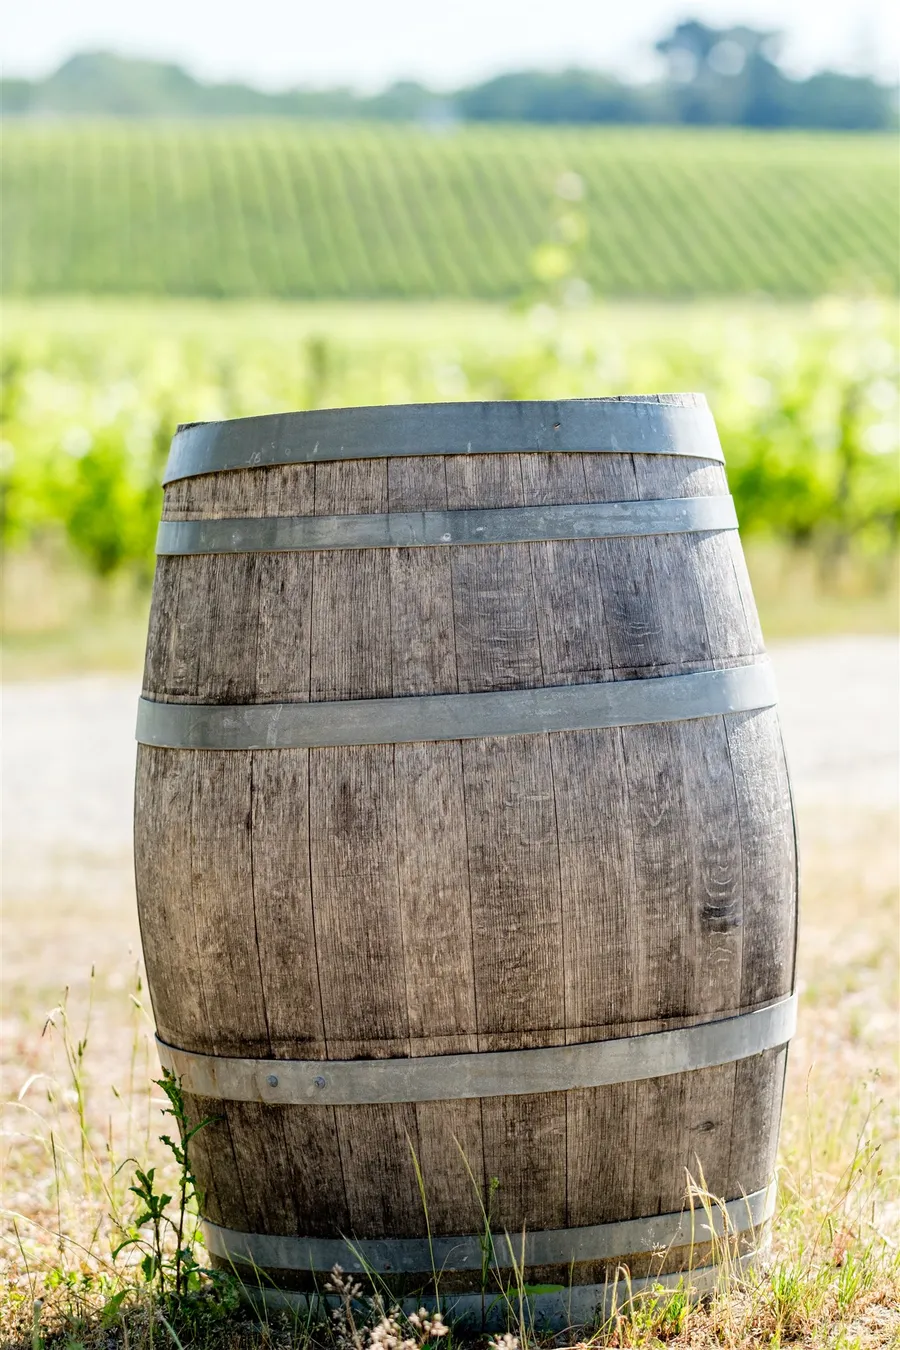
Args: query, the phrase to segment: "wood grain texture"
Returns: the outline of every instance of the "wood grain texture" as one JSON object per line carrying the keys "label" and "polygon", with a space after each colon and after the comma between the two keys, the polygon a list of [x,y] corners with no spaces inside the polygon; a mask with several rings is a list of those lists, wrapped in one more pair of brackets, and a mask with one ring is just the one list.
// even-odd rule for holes
{"label": "wood grain texture", "polygon": [[[562,963],[561,901],[552,778],[548,737],[511,737],[462,742],[462,754],[479,1049],[501,1050],[558,1043],[564,1039],[564,996],[559,975]],[[458,688],[460,692],[538,686],[544,683],[536,599],[529,546],[513,545],[458,549],[451,555]],[[498,1178],[495,1212],[498,1223],[513,1224],[524,1209],[552,1225],[565,1210],[565,1101],[551,1096],[486,1099],[481,1106],[485,1178]],[[448,508],[515,506],[527,502],[520,455],[447,459]]]}
{"label": "wood grain texture", "polygon": [[741,1003],[748,1008],[784,996],[792,987],[796,936],[796,862],[790,791],[776,710],[731,715],[726,721],[728,743],[740,819],[741,855],[745,889],[743,959]]}
{"label": "wood grain texture", "polygon": [[309,838],[309,752],[300,748],[270,752],[254,752],[250,757],[250,788],[251,816],[249,824],[255,933],[269,1047],[269,1057],[312,1059],[325,1057],[325,1038],[315,919],[313,912]]}
{"label": "wood grain texture", "polygon": [[735,1067],[734,1115],[732,1122],[729,1173],[725,1186],[729,1193],[736,1196],[759,1189],[767,1184],[772,1174],[777,1151],[787,1059],[787,1047],[782,1047],[739,1062]]}
{"label": "wood grain texture", "polygon": [[[478,1045],[468,853],[465,815],[462,750],[460,744],[420,743],[394,747],[394,770],[397,849],[411,1054],[426,1055],[477,1051]],[[449,551],[437,549],[395,549],[391,555],[392,684],[394,696],[458,692],[452,570]],[[484,1182],[482,1115],[480,1101],[416,1103],[416,1159],[424,1181],[429,1225],[436,1235],[478,1229]],[[388,493],[391,511],[446,509],[448,498],[444,458],[389,460]]]}
{"label": "wood grain texture", "polygon": [[[389,1057],[565,1044],[683,1025],[762,1005],[791,989],[796,897],[790,798],[776,714],[770,710],[668,725],[412,745],[245,752],[138,751],[135,863],[148,978],[161,1037],[191,1050],[291,1058]],[[463,547],[159,558],[143,686],[149,698],[211,703],[333,700],[524,688],[672,674],[753,661],[763,647],[743,556],[735,532]],[[490,1177],[500,1180],[491,1211],[497,1227],[585,1225],[680,1208],[689,1174],[728,1198],[763,1187],[773,1168],[786,1053],[779,1051],[681,1077],[565,1093],[458,1102],[330,1108],[190,1103],[220,1118],[198,1137],[198,1166],[210,1219],[234,1228],[327,1235],[420,1236],[427,1230],[415,1163],[422,1169],[432,1233],[475,1233]],[[172,483],[165,497],[165,519],[458,509],[712,495],[728,490],[719,464],[649,455],[509,453],[323,463],[224,473]]]}
{"label": "wood grain texture", "polygon": [[211,1048],[210,1025],[200,986],[201,962],[193,929],[192,892],[191,825],[194,770],[193,756],[172,750],[160,751],[139,745],[137,755],[135,798],[135,860],[142,948],[157,1031],[161,1040],[203,1053]]}

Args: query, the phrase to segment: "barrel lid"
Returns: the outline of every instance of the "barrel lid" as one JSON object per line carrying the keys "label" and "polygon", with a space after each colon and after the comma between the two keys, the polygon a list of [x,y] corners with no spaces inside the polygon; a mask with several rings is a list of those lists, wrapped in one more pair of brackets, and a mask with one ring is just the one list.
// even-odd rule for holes
{"label": "barrel lid", "polygon": [[551,401],[492,401],[388,405],[314,410],[180,425],[174,438],[163,482],[222,471],[288,464],[406,456],[519,452],[568,452],[682,455],[721,462],[723,457],[712,415],[703,394],[684,393],[611,398],[587,398]]}

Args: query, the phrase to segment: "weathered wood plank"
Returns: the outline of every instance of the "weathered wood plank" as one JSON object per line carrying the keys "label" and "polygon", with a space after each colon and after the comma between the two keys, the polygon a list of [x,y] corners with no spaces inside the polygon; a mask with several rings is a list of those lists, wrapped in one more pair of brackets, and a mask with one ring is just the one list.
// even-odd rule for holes
{"label": "weathered wood plank", "polygon": [[[395,695],[457,691],[451,569],[448,550],[437,548],[391,550],[391,627],[393,691]],[[388,464],[388,496],[390,511],[442,510],[447,506],[446,476],[443,457],[391,460]]]}
{"label": "weathered wood plank", "polygon": [[302,749],[255,752],[250,756],[251,789],[250,856],[255,933],[270,1052],[273,1057],[313,1059],[325,1056],[325,1040],[315,924],[312,903],[309,838],[309,752]]}
{"label": "weathered wood plank", "polygon": [[[544,684],[557,685],[611,679],[611,657],[602,592],[592,540],[542,542],[529,545]],[[582,456],[523,456],[523,477],[526,505],[563,504],[584,501],[588,494]]]}
{"label": "weathered wood plank", "polygon": [[701,1186],[718,1198],[726,1195],[729,1177],[735,1066],[731,1064],[637,1084],[637,1109],[638,1129],[635,1141],[635,1164],[631,1214],[636,1216],[672,1212],[683,1207],[690,1180],[693,1190]]}
{"label": "weathered wood plank", "polygon": [[185,606],[185,629],[182,640],[187,646],[192,640],[187,631],[188,624],[194,629],[197,676],[194,694],[197,702],[229,704],[255,701],[260,587],[262,555],[209,555],[193,559],[198,574],[194,580],[192,590],[195,602],[189,614]]}
{"label": "weathered wood plank", "polygon": [[741,1060],[735,1067],[734,1113],[731,1132],[728,1176],[725,1188],[728,1195],[737,1196],[760,1189],[770,1183],[775,1171],[787,1056],[786,1047]]}
{"label": "weathered wood plank", "polygon": [[334,1108],[346,1188],[349,1222],[352,1233],[359,1237],[398,1236],[424,1236],[427,1231],[425,1214],[416,1179],[413,1151],[418,1154],[417,1119],[414,1105],[369,1105]]}
{"label": "weathered wood plank", "polygon": [[350,1217],[346,1195],[337,1124],[334,1109],[318,1107],[289,1107],[279,1111],[286,1156],[290,1159],[292,1170],[291,1178],[293,1201],[296,1212],[296,1232],[329,1236],[339,1236],[350,1231]]}
{"label": "weathered wood plank", "polygon": [[[191,860],[192,924],[200,960],[199,983],[208,1020],[209,1052],[227,1055],[270,1055],[272,1051],[258,941],[259,918],[255,909],[252,839],[252,756],[213,752],[190,753],[194,777],[191,818],[192,848]],[[268,1213],[282,1231],[290,1231],[297,1221],[286,1180],[286,1152],[278,1121],[268,1117],[263,1108],[246,1103],[220,1102],[218,1112],[227,1124],[227,1133],[211,1134],[203,1145],[225,1223],[230,1224],[237,1215],[252,1226]],[[239,1169],[230,1165],[237,1158]]]}
{"label": "weathered wood plank", "polygon": [[[724,731],[720,719],[704,719],[666,726],[623,729],[637,890],[641,900],[642,934],[635,944],[632,966],[643,1006],[639,1019],[647,1030],[717,1012],[736,1010],[740,1002],[740,853],[732,785],[722,770]],[[734,1065],[638,1084],[635,1155],[643,1164],[635,1167],[633,1201],[636,1213],[658,1213],[660,1198],[667,1197],[665,1208],[677,1208],[684,1191],[684,1170],[701,1166],[711,1189],[727,1180],[727,1150],[734,1100]]]}
{"label": "weathered wood plank", "polygon": [[388,509],[388,461],[381,459],[374,460],[318,463],[315,467],[315,514],[320,515],[383,512]]}
{"label": "weathered wood plank", "polygon": [[631,1216],[635,1169],[644,1166],[644,1160],[635,1157],[635,1143],[638,1084],[629,1083],[600,1088],[573,1090],[567,1094],[567,1122],[566,1161],[567,1196],[566,1224],[570,1226],[581,1226],[614,1221]]}
{"label": "weathered wood plank", "polygon": [[[390,569],[390,605],[392,688],[394,696],[457,692],[456,663],[451,562],[447,548],[411,548],[391,550]],[[390,511],[435,510],[447,508],[446,474],[442,457],[416,459],[401,459],[388,461],[388,496]]]}
{"label": "weathered wood plank", "polygon": [[[314,701],[391,696],[390,592],[390,555],[382,549],[319,553],[314,555],[310,699]],[[387,495],[387,473],[385,461],[365,461],[352,466],[337,464],[316,465],[315,514],[335,514],[385,510]]]}
{"label": "weathered wood plank", "polygon": [[[237,1174],[230,1186],[232,1194],[240,1184],[244,1204],[245,1220],[250,1232],[294,1233],[298,1231],[298,1216],[294,1196],[293,1160],[286,1146],[282,1122],[285,1111],[254,1103],[221,1103],[220,1108],[227,1117],[234,1155],[238,1163]],[[220,1158],[216,1171],[218,1177],[222,1171]]]}
{"label": "weathered wood plank", "polygon": [[[504,689],[543,684],[532,578],[527,546],[512,544],[453,548],[451,558],[458,687],[460,692]],[[511,506],[525,504],[519,456],[513,455],[462,457],[447,462],[448,508],[465,509],[477,503],[486,506]]]}
{"label": "weathered wood plank", "polygon": [[[474,968],[480,1049],[514,1048],[564,1041],[559,873],[551,768],[546,738],[501,738],[462,744],[472,914]],[[538,686],[544,683],[530,552],[527,545],[467,547],[453,551],[452,563],[457,672],[460,691]],[[539,1141],[565,1137],[565,1101],[536,1098],[489,1099],[482,1103],[485,1177],[498,1176],[507,1198],[498,1202],[505,1222],[518,1206],[545,1217],[565,1211],[564,1150],[550,1151],[550,1162],[521,1169],[522,1150],[542,1149]],[[448,508],[524,505],[526,501],[520,455],[455,457],[447,460]]]}
{"label": "weathered wood plank", "polygon": [[725,721],[739,817],[745,894],[741,1003],[747,1008],[784,996],[791,990],[796,934],[796,862],[790,792],[776,709],[730,715]]}
{"label": "weathered wood plank", "polygon": [[299,464],[278,467],[264,466],[179,480],[166,486],[162,513],[163,519],[222,518],[277,515],[306,514],[312,509],[316,468],[315,464]]}
{"label": "weathered wood plank", "polygon": [[[388,1057],[410,1053],[402,916],[399,902],[393,772],[393,746],[329,748],[310,752],[310,852],[319,969],[329,1058]],[[375,1234],[389,1221],[396,1225],[379,1231],[402,1236],[417,1210],[409,1191],[412,1163],[406,1136],[415,1141],[415,1110],[404,1106],[336,1108],[335,1112],[349,1219],[358,1236]]]}
{"label": "weathered wood plank", "polygon": [[321,994],[329,1059],[409,1054],[409,1028],[403,960],[403,937],[398,885],[392,746],[331,747],[310,752],[310,861]]}
{"label": "weathered wood plank", "polygon": [[[660,538],[655,542],[663,547],[670,562],[666,576],[680,577],[682,586],[695,590],[709,645],[709,664],[713,666],[727,665],[740,658],[744,659],[763,650],[758,625],[750,621],[733,557],[735,534],[732,530]],[[634,456],[637,485],[641,498],[713,496],[728,493],[724,466],[700,460],[663,458],[656,464],[651,464],[652,456]],[[679,613],[689,607],[689,596],[673,596]],[[706,657],[699,649],[699,640],[695,637],[696,654],[692,657],[685,651],[685,660],[705,661]]]}
{"label": "weathered wood plank", "polygon": [[712,663],[701,590],[691,569],[685,569],[683,550],[663,548],[661,538],[667,545],[674,536],[595,541],[595,549],[606,605],[612,662],[618,679],[628,679],[682,673],[687,669],[710,668]]}
{"label": "weathered wood plank", "polygon": [[184,752],[139,746],[137,756],[135,804],[135,863],[142,948],[158,1036],[168,1043],[205,1054],[211,1049],[209,1022],[200,981],[203,956],[197,945],[193,919],[192,890],[192,804],[194,788],[193,756]]}
{"label": "weathered wood plank", "polygon": [[360,551],[322,553],[315,555],[313,579],[310,701],[392,696],[390,625],[390,555],[384,550]]}
{"label": "weathered wood plank", "polygon": [[242,1184],[243,1160],[236,1155],[226,1112],[220,1100],[184,1094],[189,1128],[203,1121],[209,1122],[193,1139],[191,1145],[191,1163],[197,1180],[200,1212],[215,1223],[248,1231],[249,1222]]}
{"label": "weathered wood plank", "polygon": [[[267,554],[260,557],[255,699],[260,702],[305,701],[309,698],[314,557],[302,554]],[[315,505],[314,465],[295,465],[279,478],[264,474],[246,511],[248,515],[311,515]],[[235,476],[254,478],[254,472]]]}
{"label": "weathered wood plank", "polygon": [[417,1154],[427,1199],[429,1224],[433,1235],[473,1234],[483,1230],[482,1206],[486,1192],[481,1102],[477,1100],[419,1103],[415,1106],[418,1139]]}
{"label": "weathered wood plank", "polygon": [[683,765],[684,793],[690,849],[684,895],[691,908],[692,934],[690,957],[693,981],[692,1006],[695,1013],[722,1016],[737,1013],[742,1008],[741,981],[743,953],[744,911],[741,836],[725,726],[723,718],[704,718],[677,724],[677,760]]}
{"label": "weathered wood plank", "polygon": [[[313,751],[310,762],[310,847],[321,984],[329,1058],[385,1057],[410,1053],[402,917],[399,902],[392,746]],[[391,560],[387,551],[363,550],[315,555],[311,699],[378,697],[393,693],[390,588]],[[400,1233],[418,1210],[410,1199],[410,1158],[407,1134],[415,1138],[415,1113],[411,1107],[341,1108],[335,1111],[349,1220],[358,1234],[377,1232],[381,1224],[400,1224],[380,1231]],[[387,461],[316,465],[316,515],[384,511],[389,505]]]}
{"label": "weathered wood plank", "polygon": [[310,660],[312,621],[313,556],[299,553],[260,554],[258,568],[259,600],[256,642],[256,675],[253,695],[247,702],[307,702],[310,695]]}
{"label": "weathered wood plank", "polygon": [[[739,999],[740,944],[734,932],[740,919],[735,850],[734,810],[717,820],[718,807],[702,778],[714,766],[724,732],[720,724],[703,721],[666,727],[627,728],[623,732],[638,894],[642,897],[644,936],[635,953],[634,967],[644,992],[643,1029],[692,1018],[700,1009]],[[718,1194],[727,1183],[734,1095],[734,1065],[637,1084],[632,1214],[651,1214],[676,1209],[683,1203],[689,1178]],[[704,594],[694,568],[690,540],[634,540],[627,587],[616,611],[625,641],[613,646],[617,666],[630,674],[668,673],[676,661],[683,668],[712,662],[703,604]],[[690,495],[717,490],[700,465],[676,472],[667,464],[654,476],[642,456],[634,456],[637,491],[642,496]],[[714,975],[712,990],[704,997],[702,980],[710,969]],[[693,850],[692,827],[701,829],[700,849]],[[688,762],[691,754],[701,756],[700,765]],[[714,812],[712,822],[702,816],[707,808]]]}
{"label": "weathered wood plank", "polygon": [[[459,745],[422,743],[395,746],[397,845],[411,1054],[424,1055],[471,1051],[478,1049],[461,752]],[[393,694],[399,696],[457,691],[456,658],[451,561],[448,549],[396,549],[391,556],[391,626]],[[424,1182],[431,1232],[452,1234],[478,1227],[483,1181],[481,1103],[476,1101],[416,1104],[416,1154]],[[444,509],[447,505],[446,471],[443,457],[389,460],[388,493],[391,511]],[[477,1181],[471,1182],[460,1149]]]}
{"label": "weathered wood plank", "polygon": [[[399,873],[411,1053],[419,1055],[471,1052],[478,1049],[467,846],[463,794],[461,749],[458,743],[405,745],[395,747],[395,779]],[[433,1232],[467,1232],[479,1214],[478,1193],[469,1176],[460,1148],[479,1184],[483,1186],[481,1103],[477,1100],[416,1104],[418,1157],[425,1184]]]}
{"label": "weathered wood plank", "polygon": [[410,744],[395,747],[395,782],[397,825],[397,847],[410,1038],[413,1054],[459,1053],[477,1050],[477,1026],[472,944],[472,925],[462,777],[462,752],[459,742]]}
{"label": "weathered wood plank", "polygon": [[186,652],[181,640],[183,608],[186,598],[182,595],[183,583],[193,578],[194,568],[185,565],[188,560],[176,557],[157,559],[152,591],[147,642],[142,683],[142,694],[164,700],[190,700],[196,685],[196,662],[192,645]]}
{"label": "weathered wood plank", "polygon": [[560,864],[565,965],[565,1019],[569,1044],[627,1033],[629,1025],[647,1014],[646,997],[635,981],[634,958],[645,925],[641,909],[643,897],[636,880],[630,839],[631,821],[621,729],[558,733],[550,736]]}
{"label": "weathered wood plank", "polygon": [[217,751],[201,751],[192,753],[194,776],[191,823],[192,837],[191,871],[193,926],[201,959],[200,976],[213,1054],[265,1056],[271,1051],[256,933],[251,856],[251,756]]}
{"label": "weathered wood plank", "polygon": [[499,1186],[493,1198],[492,1219],[498,1230],[507,1229],[514,1240],[524,1226],[532,1230],[564,1226],[566,1210],[566,1106],[559,1099],[562,1093],[487,1099],[483,1103],[485,1175],[498,1178]]}
{"label": "weathered wood plank", "polygon": [[[479,1048],[495,1050],[563,1043],[565,1039],[562,933],[558,849],[547,737],[510,738],[465,742],[463,750],[479,1036]],[[565,1099],[560,1095],[486,1099],[482,1104],[485,1174],[501,1179],[498,1213],[503,1223],[523,1222],[552,1226],[565,1211]]]}
{"label": "weathered wood plank", "polygon": [[480,1049],[500,1050],[565,1042],[565,1010],[562,971],[562,924],[557,833],[546,736],[497,738],[463,743],[476,992]]}

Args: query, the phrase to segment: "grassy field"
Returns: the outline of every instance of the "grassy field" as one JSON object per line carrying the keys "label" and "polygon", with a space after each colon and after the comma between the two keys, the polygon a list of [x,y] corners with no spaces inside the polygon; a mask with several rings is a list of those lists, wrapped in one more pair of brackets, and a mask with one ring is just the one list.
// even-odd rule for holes
{"label": "grassy field", "polygon": [[897,161],[891,137],[703,130],[468,127],[443,134],[404,126],[132,122],[9,124],[4,133],[2,195],[5,291],[21,295],[69,293],[302,298],[512,298],[553,280],[586,283],[598,297],[677,297],[766,293],[778,297],[807,297],[850,288],[893,292],[897,286]]}

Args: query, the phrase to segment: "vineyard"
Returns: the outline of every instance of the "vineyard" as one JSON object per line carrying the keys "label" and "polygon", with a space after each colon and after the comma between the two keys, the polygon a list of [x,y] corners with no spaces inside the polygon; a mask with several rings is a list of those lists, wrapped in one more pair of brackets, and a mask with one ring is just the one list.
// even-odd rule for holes
{"label": "vineyard", "polygon": [[[765,293],[782,297],[811,297],[834,291],[893,292],[897,286],[897,158],[890,137],[626,129],[428,128],[264,123],[109,123],[7,125],[4,136],[2,203],[5,290],[9,295],[92,294],[307,298],[513,298],[530,290],[537,272],[570,266],[553,254],[576,245],[580,297],[683,297]],[[560,212],[560,184],[572,207]]]}

